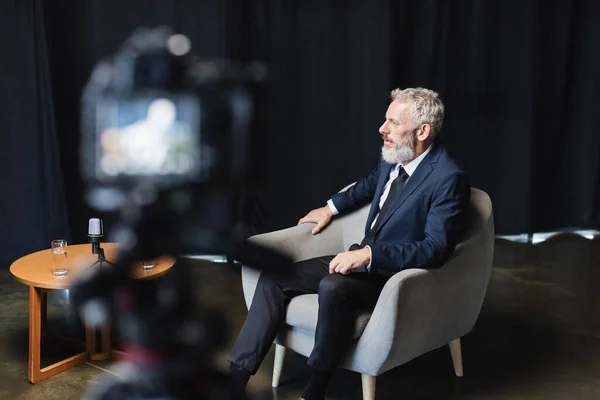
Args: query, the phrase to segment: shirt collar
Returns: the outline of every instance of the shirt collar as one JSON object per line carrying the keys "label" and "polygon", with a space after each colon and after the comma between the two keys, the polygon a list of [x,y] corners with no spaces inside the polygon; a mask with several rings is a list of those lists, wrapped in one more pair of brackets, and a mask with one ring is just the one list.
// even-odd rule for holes
{"label": "shirt collar", "polygon": [[[407,164],[403,166],[404,170],[408,175],[410,177],[414,173],[418,166],[425,157],[430,151],[433,146],[433,144],[431,144],[421,155]],[[399,168],[400,164],[397,164],[396,168]]]}

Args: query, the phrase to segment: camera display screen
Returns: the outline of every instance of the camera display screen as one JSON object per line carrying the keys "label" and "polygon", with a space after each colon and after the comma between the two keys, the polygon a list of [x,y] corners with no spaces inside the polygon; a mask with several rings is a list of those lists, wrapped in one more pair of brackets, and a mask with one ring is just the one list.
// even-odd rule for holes
{"label": "camera display screen", "polygon": [[167,96],[153,96],[145,95],[122,98],[114,97],[105,97],[96,103],[96,134],[95,175],[105,181],[109,181],[129,177],[146,177],[156,181],[177,176],[188,179],[196,179],[201,171],[201,166],[209,160],[201,160],[200,143],[200,113],[201,109],[198,99],[190,95],[172,93]]}

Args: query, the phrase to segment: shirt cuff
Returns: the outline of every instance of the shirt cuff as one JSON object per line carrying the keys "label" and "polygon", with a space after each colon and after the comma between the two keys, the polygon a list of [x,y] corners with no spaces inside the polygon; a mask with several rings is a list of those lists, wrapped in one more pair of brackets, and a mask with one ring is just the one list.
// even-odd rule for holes
{"label": "shirt cuff", "polygon": [[337,215],[339,213],[332,200],[330,198],[327,202],[327,204],[331,210],[333,214],[333,215]]}
{"label": "shirt cuff", "polygon": [[366,245],[368,246],[365,246],[365,248],[368,248],[370,253],[370,259],[369,263],[366,267],[367,271],[371,272],[372,258],[372,251],[370,247],[370,246]]}

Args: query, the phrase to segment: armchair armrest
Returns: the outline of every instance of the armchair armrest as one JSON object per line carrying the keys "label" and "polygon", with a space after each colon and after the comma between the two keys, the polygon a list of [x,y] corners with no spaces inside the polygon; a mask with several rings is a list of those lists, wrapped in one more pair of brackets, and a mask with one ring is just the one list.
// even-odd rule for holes
{"label": "armchair armrest", "polygon": [[316,224],[310,223],[306,223],[281,230],[253,236],[248,239],[250,242],[278,250],[291,256],[294,262],[321,256],[336,254],[343,250],[343,245],[340,221],[334,220],[322,231],[315,236],[311,232]]}
{"label": "armchair armrest", "polygon": [[[339,220],[334,219],[326,228],[316,235],[311,232],[316,224],[308,223],[281,230],[253,236],[247,240],[256,244],[275,249],[291,256],[294,262],[300,261],[316,257],[336,254],[344,250],[343,245],[342,225]],[[260,272],[247,266],[242,265],[242,281],[244,295],[248,309],[250,307]]]}

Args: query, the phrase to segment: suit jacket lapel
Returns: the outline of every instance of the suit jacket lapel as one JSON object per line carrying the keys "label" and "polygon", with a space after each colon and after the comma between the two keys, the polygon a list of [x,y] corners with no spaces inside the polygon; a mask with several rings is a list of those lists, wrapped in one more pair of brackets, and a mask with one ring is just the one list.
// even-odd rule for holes
{"label": "suit jacket lapel", "polygon": [[384,219],[377,230],[379,231],[396,211],[406,200],[421,184],[433,170],[441,151],[441,146],[436,146],[437,148],[433,148],[427,156],[421,162],[413,174],[408,180],[405,185],[384,217]]}
{"label": "suit jacket lapel", "polygon": [[381,161],[382,165],[381,166],[378,182],[375,194],[370,210],[365,229],[365,234],[369,231],[375,217],[379,209],[379,204],[381,197],[383,193],[383,189],[389,177],[393,165],[383,161]]}

